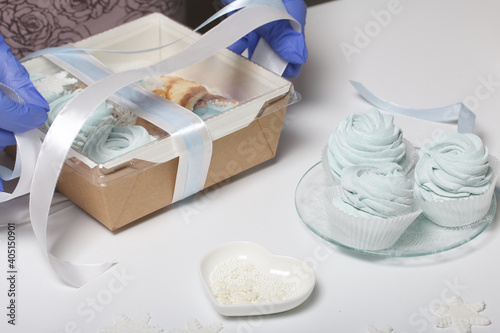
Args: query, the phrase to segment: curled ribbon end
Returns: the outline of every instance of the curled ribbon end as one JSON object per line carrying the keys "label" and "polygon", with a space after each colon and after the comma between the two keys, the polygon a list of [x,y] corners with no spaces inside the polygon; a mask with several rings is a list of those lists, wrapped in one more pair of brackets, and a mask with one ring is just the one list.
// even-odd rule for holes
{"label": "curled ribbon end", "polygon": [[419,109],[402,106],[380,98],[367,89],[364,85],[358,82],[350,80],[350,82],[353,86],[364,99],[374,106],[382,110],[415,118],[435,122],[457,122],[457,131],[460,133],[472,133],[473,131],[476,115],[462,103],[458,103],[444,107],[428,109]]}
{"label": "curled ribbon end", "polygon": [[115,262],[111,262],[96,264],[77,264],[71,263],[67,261],[62,260],[49,253],[49,261],[51,262],[52,266],[61,279],[67,284],[73,287],[77,288],[81,287],[92,280],[96,278],[117,263]]}

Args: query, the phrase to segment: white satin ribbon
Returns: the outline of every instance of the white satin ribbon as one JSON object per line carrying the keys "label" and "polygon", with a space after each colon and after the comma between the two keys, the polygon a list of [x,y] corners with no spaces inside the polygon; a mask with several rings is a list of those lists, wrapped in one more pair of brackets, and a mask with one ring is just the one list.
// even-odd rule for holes
{"label": "white satin ribbon", "polygon": [[[351,81],[352,85],[365,100],[382,110],[393,113],[433,122],[457,122],[457,133],[473,133],[476,117],[475,113],[469,109],[466,105],[461,102],[444,107],[428,109],[419,109],[402,106],[381,98],[372,93],[369,89],[359,82],[355,81]],[[498,185],[495,190],[500,192],[500,188]]]}
{"label": "white satin ribbon", "polygon": [[[192,31],[176,40],[159,46],[145,49],[133,50],[110,50],[90,48],[74,48],[65,46],[49,48],[34,52],[21,60],[24,61],[48,54],[79,51],[94,51],[110,53],[140,53],[154,51],[171,45],[181,40],[198,31],[212,22],[232,12],[248,7],[254,7],[269,6],[280,9],[286,12],[286,8],[281,0],[236,0],[224,7],[201,24]],[[284,72],[288,63],[282,58],[269,46],[265,40],[261,38],[258,43],[253,53],[251,60],[256,63],[280,75]],[[301,26],[295,20],[291,27],[296,31],[301,32]]]}
{"label": "white satin ribbon", "polygon": [[[240,38],[262,25],[277,20],[289,20],[295,30],[300,31],[300,24],[276,4],[282,2],[270,0],[266,1],[240,1],[239,3],[250,3],[249,7],[244,8],[223,21],[206,33],[196,42],[177,54],[154,65],[148,67],[110,75],[90,85],[70,102],[59,114],[51,126],[42,144],[33,174],[30,199],[30,214],[35,235],[46,253],[54,269],[63,280],[70,285],[79,287],[107,270],[114,263],[82,264],[70,263],[52,255],[47,247],[47,223],[56,183],[67,154],[76,135],[91,112],[100,104],[117,92],[131,84],[145,78],[169,73],[204,60],[235,42]],[[164,122],[159,115],[153,115],[158,123]],[[256,6],[257,2],[263,6]],[[188,162],[187,168],[191,167]]]}
{"label": "white satin ribbon", "polygon": [[[167,99],[161,98],[137,85],[133,85],[122,89],[109,98],[116,103],[125,107],[130,111],[158,126],[170,134],[176,148],[179,159],[179,166],[177,170],[176,181],[174,189],[173,203],[196,193],[204,188],[212,153],[212,140],[206,124],[197,115]],[[87,53],[79,51],[71,53],[67,52],[44,56],[60,67],[72,74],[86,84],[90,85],[109,75],[113,72],[99,61]]]}
{"label": "white satin ribbon", "polygon": [[[19,177],[21,172],[21,164],[19,159],[17,159],[15,164],[14,169],[11,170],[4,166],[0,166],[0,181],[9,181],[15,179]],[[24,105],[24,101],[20,97],[13,89],[6,85],[0,82],[0,90],[5,96],[11,100]],[[4,201],[9,199],[6,193],[0,192],[0,202]],[[2,198],[6,198],[3,201]]]}
{"label": "white satin ribbon", "polygon": [[388,112],[400,114],[424,120],[435,122],[450,122],[457,121],[457,131],[460,133],[471,133],[473,132],[476,115],[462,103],[458,103],[445,107],[429,109],[419,109],[401,106],[381,98],[375,95],[360,82],[351,81],[351,83],[361,96],[371,104],[379,108]]}
{"label": "white satin ribbon", "polygon": [[[16,187],[12,193],[0,192],[0,203],[22,196],[30,192],[31,182],[35,167],[37,157],[41,148],[42,142],[36,130],[32,130],[24,133],[19,133],[15,134],[17,145],[17,154],[14,169],[10,170],[6,168],[3,168],[2,175],[2,179],[9,180],[20,178],[16,186]],[[8,223],[2,218],[0,222],[0,226]]]}
{"label": "white satin ribbon", "polygon": [[[36,130],[25,132],[27,133],[15,134],[17,143],[16,161],[12,170],[0,165],[0,176],[1,180],[8,181],[18,178],[20,178],[13,192],[12,193],[0,192],[0,203],[22,196],[29,193],[33,173],[36,161],[41,145],[41,140]],[[4,84],[0,83],[0,89],[6,97],[20,104],[25,104],[24,100],[11,88]],[[6,219],[2,219],[0,222],[0,226],[7,224]]]}
{"label": "white satin ribbon", "polygon": [[[0,192],[0,210],[1,216],[0,223],[0,227],[6,226],[10,223],[20,224],[29,222],[29,195],[31,184],[37,157],[39,154],[42,143],[39,131],[34,130],[23,133],[19,133],[15,134],[17,145],[16,158],[14,167],[12,170],[0,165],[0,177],[6,181],[19,179],[13,192],[12,193]],[[50,215],[71,205],[71,203],[66,197],[59,193],[55,193],[49,212]],[[11,99],[23,104],[25,102],[12,90],[11,94],[5,94]],[[5,86],[1,88],[4,93],[6,92]]]}
{"label": "white satin ribbon", "polygon": [[[19,196],[8,201],[0,202],[0,206],[1,218],[0,227],[6,226],[10,223],[21,224],[28,223],[30,222],[29,209],[29,194]],[[52,202],[50,210],[50,215],[62,210],[73,205],[73,204],[68,198],[63,195],[59,193],[55,193]]]}
{"label": "white satin ribbon", "polygon": [[275,52],[263,38],[260,38],[255,49],[251,58],[252,61],[273,72],[279,75],[283,74],[288,64],[289,63],[285,60]]}

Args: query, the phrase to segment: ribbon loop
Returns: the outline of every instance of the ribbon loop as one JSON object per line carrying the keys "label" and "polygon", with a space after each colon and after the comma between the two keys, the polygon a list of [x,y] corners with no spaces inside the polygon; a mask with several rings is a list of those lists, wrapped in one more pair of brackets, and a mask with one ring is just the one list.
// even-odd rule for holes
{"label": "ribbon loop", "polygon": [[[173,41],[155,47],[136,50],[111,50],[91,48],[76,48],[72,46],[65,46],[49,48],[37,51],[29,55],[21,60],[24,61],[49,54],[53,54],[69,52],[70,53],[77,51],[95,51],[99,52],[127,54],[134,53],[144,53],[161,49],[167,47],[176,43],[195,33],[212,22],[230,13],[244,8],[255,7],[260,7],[264,6],[271,7],[287,12],[286,8],[281,0],[237,0],[228,4],[190,32]],[[280,75],[283,73],[288,63],[279,56],[275,51],[271,49],[263,39],[260,39],[251,60]],[[300,23],[295,20],[288,18],[282,18],[289,20],[292,28],[298,32],[303,31]]]}
{"label": "ribbon loop", "polygon": [[[162,112],[153,111],[147,106],[166,102],[160,102],[160,97],[136,87],[134,83],[148,77],[167,74],[202,61],[235,42],[240,38],[262,25],[277,20],[289,20],[293,28],[300,31],[300,24],[288,14],[280,0],[237,0],[215,15],[214,19],[234,10],[244,8],[224,20],[182,51],[151,66],[114,74],[98,66],[93,67],[94,72],[81,73],[89,79],[88,86],[63,108],[50,127],[42,144],[39,137],[32,137],[26,146],[23,141],[23,135],[18,136],[22,168],[19,184],[24,183],[31,192],[29,206],[33,230],[54,269],[64,282],[76,287],[81,286],[107,270],[114,263],[84,264],[76,264],[59,259],[50,253],[47,247],[47,223],[55,187],[62,168],[73,141],[83,124],[94,109],[107,99],[118,98],[138,107],[134,110],[140,116],[155,123],[177,138],[175,145],[181,156],[185,150],[188,157],[180,159],[178,179],[182,181],[175,186],[174,200],[179,200],[202,189],[211,155],[211,142],[209,134],[203,122],[192,113],[172,118],[173,114],[185,112],[176,105],[171,105]],[[73,60],[80,58],[78,68],[83,61],[90,59],[77,52],[83,49],[64,47],[37,52],[24,60],[43,55],[53,60],[69,63]],[[32,164],[33,170],[26,161],[38,157]],[[14,193],[17,197],[21,193]]]}
{"label": "ribbon loop", "polygon": [[[183,108],[169,100],[161,98],[137,85],[124,87],[108,98],[120,105],[126,106],[130,111],[147,120],[169,133],[175,145],[179,159],[179,165],[173,198],[174,202],[196,193],[203,189],[208,172],[212,150],[210,134],[204,122],[192,112]],[[88,85],[93,84],[98,81],[113,74],[111,70],[95,58],[87,53],[78,50],[73,53],[60,53],[43,56],[75,76]]]}

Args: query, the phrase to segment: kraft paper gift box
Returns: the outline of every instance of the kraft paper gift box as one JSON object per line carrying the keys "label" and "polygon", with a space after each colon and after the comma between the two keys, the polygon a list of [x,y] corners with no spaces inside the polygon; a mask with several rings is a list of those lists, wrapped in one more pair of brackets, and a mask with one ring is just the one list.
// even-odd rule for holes
{"label": "kraft paper gift box", "polygon": [[[205,185],[206,188],[274,157],[276,152],[286,110],[293,95],[293,87],[289,81],[224,48],[206,60],[170,74],[202,84],[210,91],[240,102],[237,106],[205,121],[213,140],[213,153]],[[162,133],[157,140],[152,143],[104,163],[96,163],[75,150],[71,150],[61,172],[56,188],[88,213],[111,230],[117,229],[172,203],[174,188],[179,160],[166,133],[139,118],[137,122],[145,125],[149,132]],[[76,43],[75,47],[116,50],[146,49],[166,44],[188,34],[190,29],[160,14],[152,14]],[[193,33],[170,46],[142,53],[124,54],[87,51],[114,72],[118,72],[157,63],[182,49],[199,38],[199,34]],[[30,73],[54,74],[62,70],[45,58],[36,58],[23,63]]]}

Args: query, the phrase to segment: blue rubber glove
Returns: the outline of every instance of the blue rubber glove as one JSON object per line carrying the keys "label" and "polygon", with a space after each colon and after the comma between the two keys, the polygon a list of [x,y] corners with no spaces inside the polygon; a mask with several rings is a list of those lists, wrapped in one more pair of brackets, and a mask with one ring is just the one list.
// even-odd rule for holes
{"label": "blue rubber glove", "polygon": [[10,47],[6,44],[2,35],[0,35],[0,83],[12,89],[26,104],[21,104],[9,98],[0,90],[0,151],[6,146],[16,144],[15,138],[13,133],[21,133],[39,127],[46,121],[49,105],[36,89],[29,79],[29,74],[26,70],[13,55]]}
{"label": "blue rubber glove", "polygon": [[[269,23],[258,28],[230,46],[229,48],[235,52],[241,54],[244,50],[248,48],[249,58],[251,58],[261,36],[276,53],[289,63],[283,74],[284,77],[293,78],[299,76],[302,66],[307,61],[308,53],[304,36],[304,30],[306,17],[307,7],[303,0],[282,0],[289,14],[301,24],[302,28],[302,34],[293,30],[288,21],[282,20]],[[227,4],[235,0],[221,0]]]}
{"label": "blue rubber glove", "polygon": [[[36,89],[29,79],[29,75],[27,71],[13,55],[10,47],[6,44],[2,35],[0,35],[0,152],[5,146],[17,144],[13,133],[21,133],[39,127],[46,121],[49,105]],[[14,91],[26,104],[21,104],[8,97],[3,91]],[[0,178],[0,191],[3,190],[2,182]]]}

